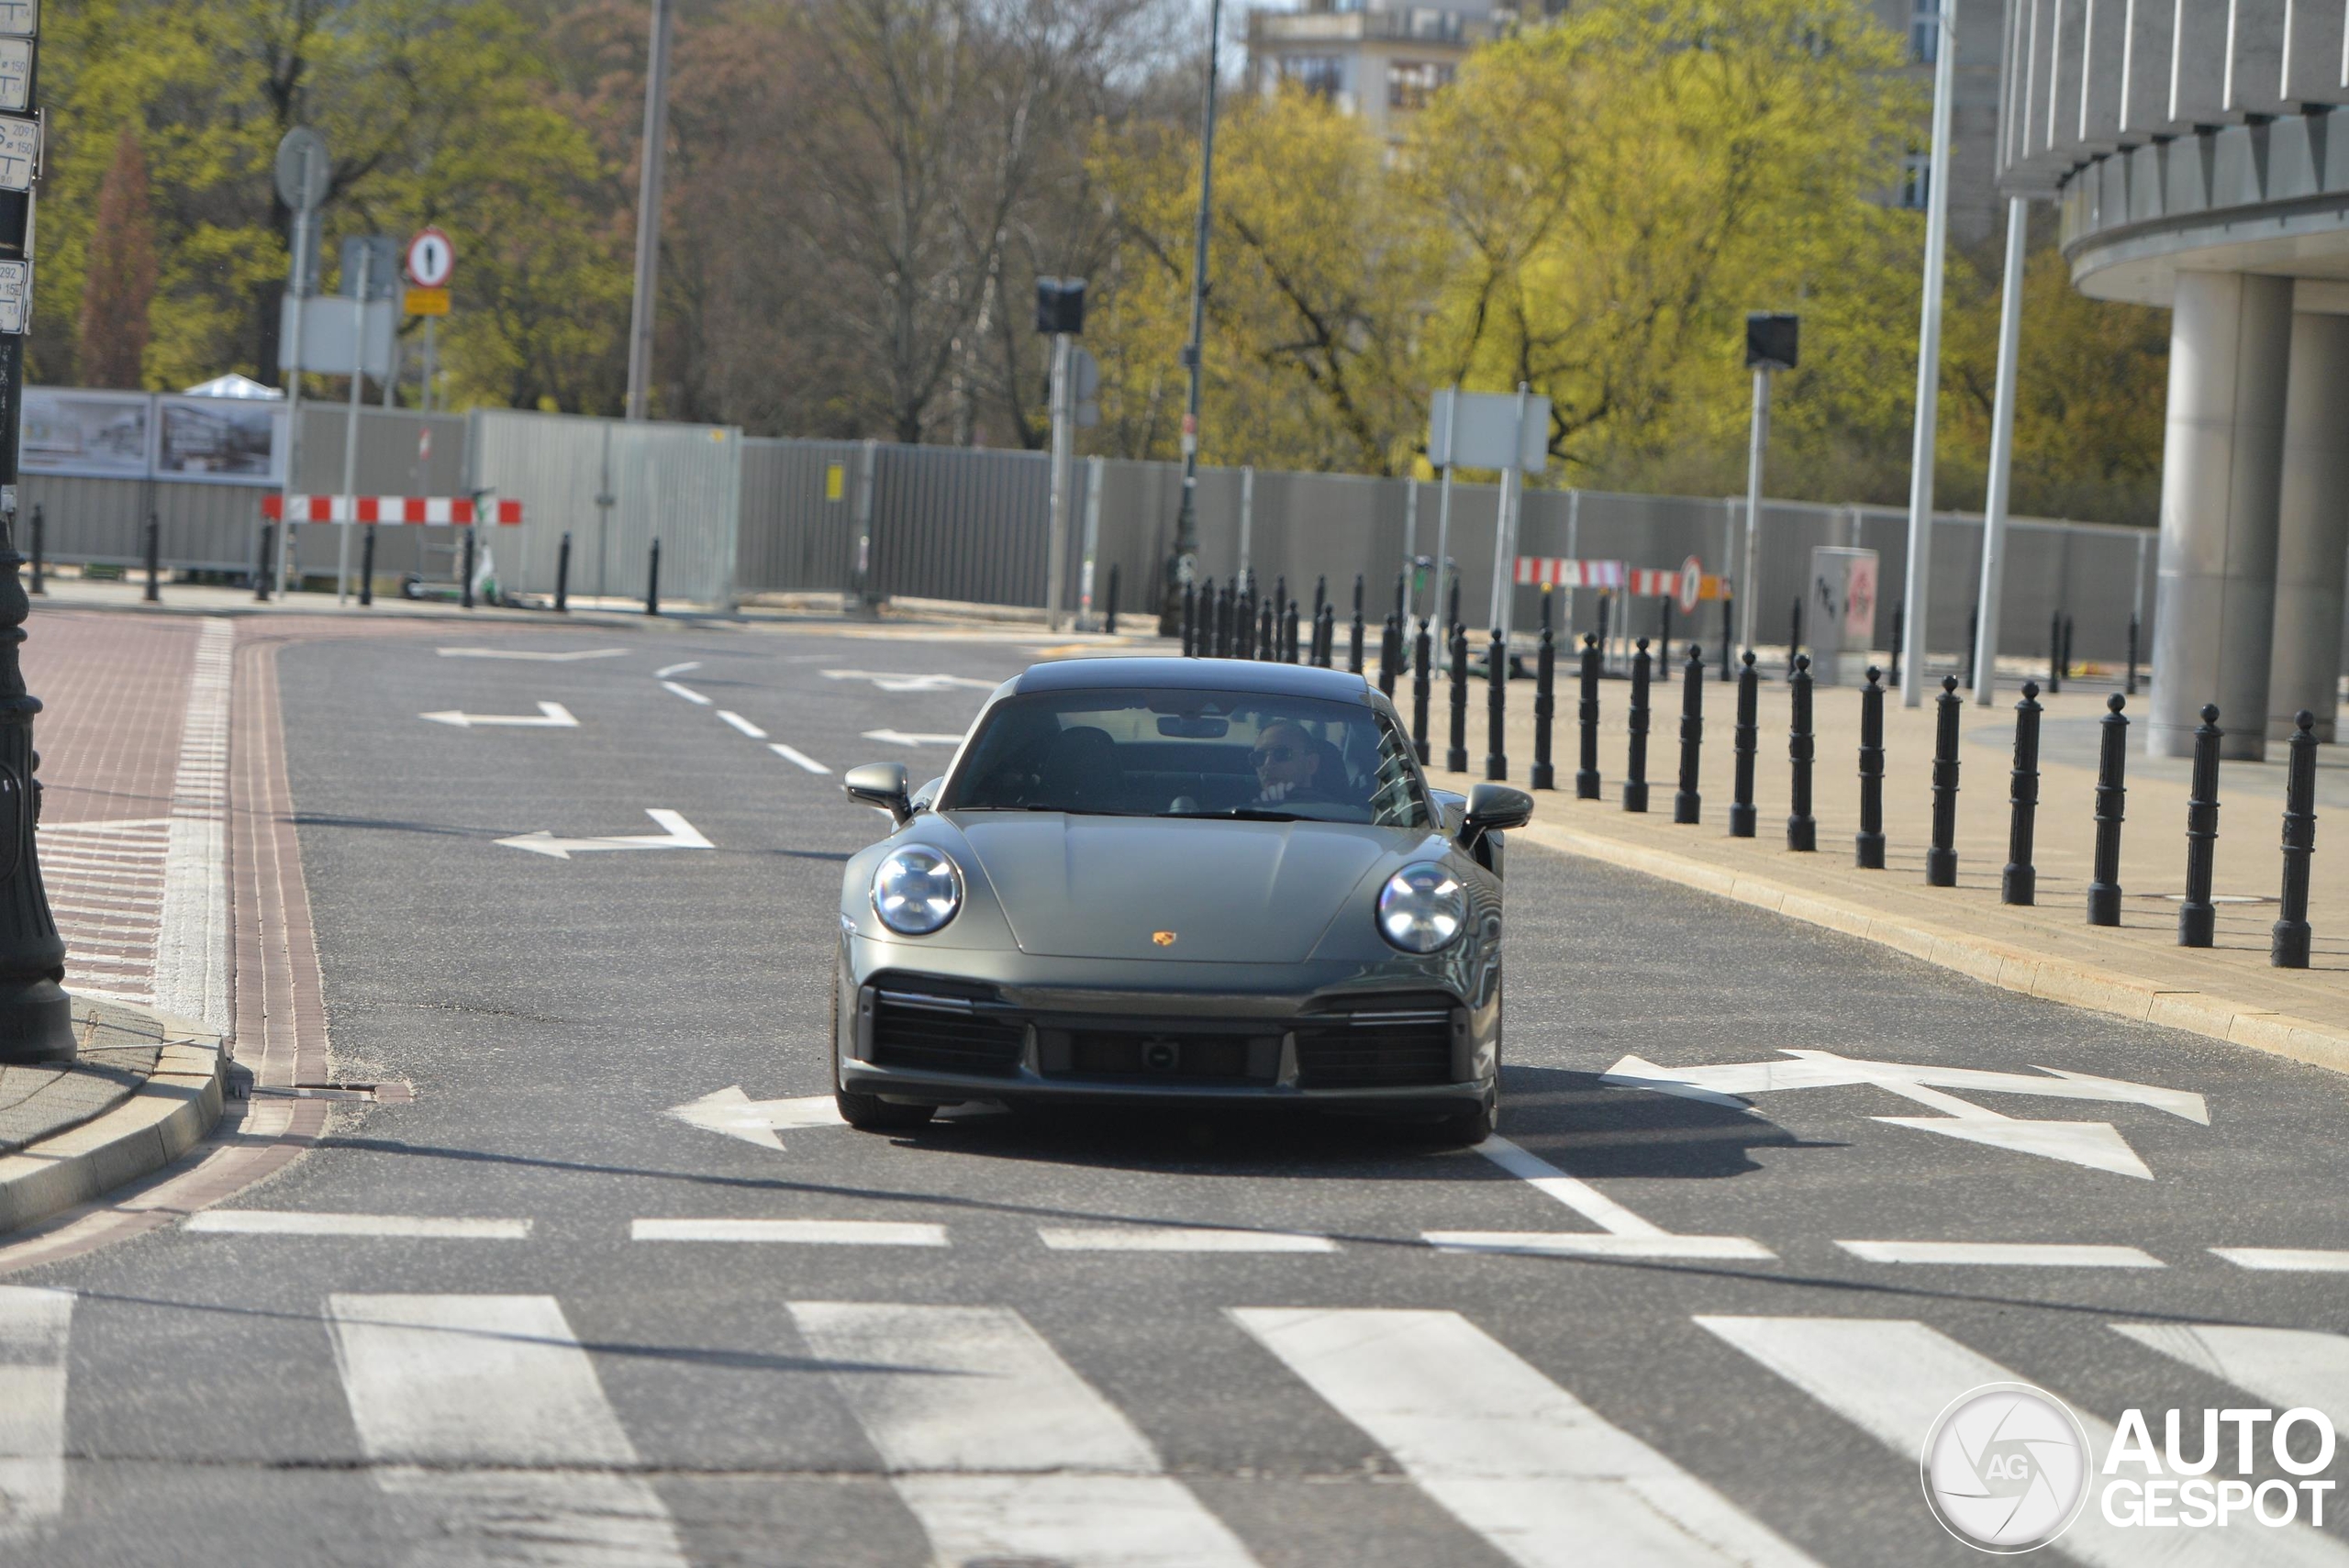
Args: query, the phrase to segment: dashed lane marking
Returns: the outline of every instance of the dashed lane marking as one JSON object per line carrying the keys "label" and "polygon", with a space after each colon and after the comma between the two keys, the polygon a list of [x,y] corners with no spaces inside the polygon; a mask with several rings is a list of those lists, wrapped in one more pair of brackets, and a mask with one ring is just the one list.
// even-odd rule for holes
{"label": "dashed lane marking", "polygon": [[767,732],[732,710],[718,710],[717,717],[747,737],[758,740],[767,740]]}
{"label": "dashed lane marking", "polygon": [[699,1241],[706,1242],[923,1247],[948,1246],[945,1226],[932,1223],[774,1218],[639,1218],[631,1221],[631,1240],[641,1241]]}
{"label": "dashed lane marking", "polygon": [[215,1208],[197,1212],[184,1222],[184,1230],[199,1233],[313,1237],[438,1239],[521,1240],[530,1238],[532,1219],[391,1215],[305,1211],[241,1210]]}
{"label": "dashed lane marking", "polygon": [[2135,1247],[2120,1245],[1949,1241],[1943,1240],[1838,1240],[1834,1244],[1864,1261],[1879,1263],[2147,1269],[2165,1267],[2161,1260]]}
{"label": "dashed lane marking", "polygon": [[2349,1273],[2349,1250],[2254,1248],[2210,1248],[2216,1256],[2243,1268],[2258,1271],[2318,1273]]}
{"label": "dashed lane marking", "polygon": [[673,681],[664,680],[660,683],[664,689],[697,706],[711,706],[711,698]]}
{"label": "dashed lane marking", "polygon": [[702,661],[687,661],[665,666],[654,672],[654,678],[663,680],[701,668]]}
{"label": "dashed lane marking", "polygon": [[812,773],[829,774],[833,770],[787,744],[770,741],[769,750],[780,757]]}
{"label": "dashed lane marking", "polygon": [[1047,1248],[1057,1251],[1129,1252],[1138,1251],[1278,1253],[1334,1252],[1339,1247],[1329,1236],[1307,1233],[1192,1227],[1106,1226],[1102,1227],[1040,1227],[1037,1234]]}

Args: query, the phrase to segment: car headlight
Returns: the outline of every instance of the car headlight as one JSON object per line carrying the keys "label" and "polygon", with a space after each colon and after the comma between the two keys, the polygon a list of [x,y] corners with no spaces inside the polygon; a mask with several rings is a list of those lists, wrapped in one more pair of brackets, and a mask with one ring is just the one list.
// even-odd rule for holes
{"label": "car headlight", "polygon": [[942,852],[923,845],[910,845],[891,852],[877,868],[872,888],[872,903],[881,922],[896,933],[912,936],[927,935],[941,929],[955,917],[962,900],[962,881],[953,861]]}
{"label": "car headlight", "polygon": [[1377,901],[1377,924],[1383,937],[1393,946],[1414,954],[1437,951],[1455,940],[1465,925],[1466,901],[1462,884],[1441,865],[1431,862],[1417,862],[1399,869],[1384,885]]}

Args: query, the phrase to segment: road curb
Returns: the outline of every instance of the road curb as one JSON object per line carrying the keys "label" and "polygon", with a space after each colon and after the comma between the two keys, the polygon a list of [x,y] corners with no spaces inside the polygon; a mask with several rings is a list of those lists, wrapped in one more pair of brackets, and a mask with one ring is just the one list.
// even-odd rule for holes
{"label": "road curb", "polygon": [[2349,1036],[2312,1021],[2199,991],[2182,990],[2131,974],[2054,957],[1950,928],[1898,917],[1664,851],[1620,842],[1577,830],[1535,822],[1510,836],[1651,876],[1870,941],[2008,990],[2064,1005],[2171,1028],[2349,1074]]}
{"label": "road curb", "polygon": [[96,1117],[0,1158],[0,1233],[13,1231],[97,1197],[170,1164],[208,1135],[223,1113],[226,1057],[217,1034],[186,1019],[117,1004],[158,1020],[171,1036],[150,1077],[126,1100]]}

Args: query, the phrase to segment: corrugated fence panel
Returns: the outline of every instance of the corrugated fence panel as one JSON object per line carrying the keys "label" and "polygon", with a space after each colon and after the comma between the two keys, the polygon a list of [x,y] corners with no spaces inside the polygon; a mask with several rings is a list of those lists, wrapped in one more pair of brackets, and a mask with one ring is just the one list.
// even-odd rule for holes
{"label": "corrugated fence panel", "polygon": [[[738,558],[739,584],[745,592],[846,591],[854,570],[856,487],[859,482],[862,443],[848,441],[808,441],[753,438],[744,440],[741,531]],[[837,469],[838,495],[830,495]]]}

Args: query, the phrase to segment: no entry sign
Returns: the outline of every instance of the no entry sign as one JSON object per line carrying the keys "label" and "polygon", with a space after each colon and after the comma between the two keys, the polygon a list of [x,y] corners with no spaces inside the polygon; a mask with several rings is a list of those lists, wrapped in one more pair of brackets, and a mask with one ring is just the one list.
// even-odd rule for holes
{"label": "no entry sign", "polygon": [[447,287],[453,269],[453,247],[448,236],[437,228],[428,227],[415,235],[408,243],[406,253],[406,271],[409,281],[418,288],[436,289]]}

